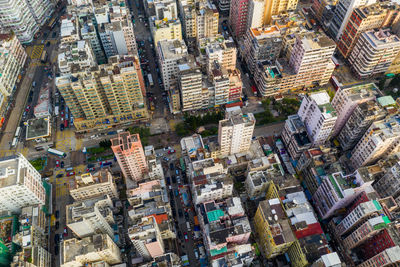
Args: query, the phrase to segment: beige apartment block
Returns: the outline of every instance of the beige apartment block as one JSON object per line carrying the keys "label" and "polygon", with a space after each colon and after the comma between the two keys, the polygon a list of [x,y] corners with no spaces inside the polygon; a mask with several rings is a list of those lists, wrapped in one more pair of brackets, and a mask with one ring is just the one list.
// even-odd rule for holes
{"label": "beige apartment block", "polygon": [[92,236],[83,238],[79,240],[75,238],[69,239],[64,241],[60,253],[62,255],[61,260],[61,267],[71,267],[82,266],[99,261],[103,261],[111,265],[121,263],[121,255],[120,250],[110,237],[106,234],[97,234]]}
{"label": "beige apartment block", "polygon": [[93,174],[89,173],[83,174],[79,176],[75,176],[75,179],[71,179],[69,185],[69,190],[70,194],[75,201],[81,201],[93,198],[107,195],[114,199],[118,198],[117,186],[116,185],[113,177],[110,171],[106,169],[104,169]]}

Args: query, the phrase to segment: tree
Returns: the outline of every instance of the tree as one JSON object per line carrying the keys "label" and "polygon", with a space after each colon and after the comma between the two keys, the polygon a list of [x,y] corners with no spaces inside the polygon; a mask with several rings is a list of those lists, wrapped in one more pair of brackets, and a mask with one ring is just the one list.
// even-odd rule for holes
{"label": "tree", "polygon": [[101,142],[100,140],[99,146],[103,148],[108,149],[111,147],[111,141],[109,140],[102,140]]}

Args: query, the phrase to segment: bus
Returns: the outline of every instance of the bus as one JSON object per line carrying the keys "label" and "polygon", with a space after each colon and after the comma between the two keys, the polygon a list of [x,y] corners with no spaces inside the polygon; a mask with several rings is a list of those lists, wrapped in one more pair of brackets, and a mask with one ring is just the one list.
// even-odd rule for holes
{"label": "bus", "polygon": [[56,17],[53,17],[48,24],[48,26],[51,30],[52,29],[55,27],[56,23]]}
{"label": "bus", "polygon": [[47,59],[47,53],[44,49],[43,51],[40,59],[42,63],[46,63]]}
{"label": "bus", "polygon": [[66,157],[66,153],[52,148],[49,148],[47,151],[48,153],[64,158]]}
{"label": "bus", "polygon": [[16,146],[18,142],[18,138],[15,137],[12,142],[11,147],[16,147]]}
{"label": "bus", "polygon": [[149,83],[150,86],[153,86],[154,85],[153,81],[152,76],[153,75],[149,74],[147,76]]}
{"label": "bus", "polygon": [[13,137],[18,138],[21,132],[21,127],[17,127],[15,134],[15,136]]}
{"label": "bus", "polygon": [[340,88],[338,87],[342,87],[343,86],[334,75],[332,75],[330,80],[332,84],[336,91]]}
{"label": "bus", "polygon": [[339,62],[335,56],[332,56],[331,60],[333,60],[331,61],[335,64],[335,68],[339,67]]}

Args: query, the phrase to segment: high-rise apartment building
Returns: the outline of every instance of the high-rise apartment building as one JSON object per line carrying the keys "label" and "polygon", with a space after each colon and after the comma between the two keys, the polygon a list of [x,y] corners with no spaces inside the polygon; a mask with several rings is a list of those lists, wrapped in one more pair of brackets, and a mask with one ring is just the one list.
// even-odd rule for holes
{"label": "high-rise apartment building", "polygon": [[32,205],[44,205],[46,200],[46,193],[42,183],[41,175],[29,162],[22,154],[15,154],[17,155],[0,158],[0,212],[18,212],[24,207]]}
{"label": "high-rise apartment building", "polygon": [[288,219],[279,199],[277,198],[267,200],[261,201],[257,209],[254,219],[255,230],[260,239],[259,244],[264,256],[269,259],[273,258],[286,252],[291,245],[297,240],[291,229],[290,222]]}
{"label": "high-rise apartment building", "polygon": [[317,85],[323,85],[328,83],[333,71],[335,67],[331,59],[336,46],[334,42],[324,34],[320,32],[314,33],[295,34],[296,37],[293,46],[284,39],[284,42],[287,47],[287,53],[290,53],[288,65],[287,58],[279,58],[274,63],[266,61],[259,65],[255,75],[255,82],[260,93],[264,96],[279,94],[288,90],[304,88]]}
{"label": "high-rise apartment building", "polygon": [[147,119],[148,115],[144,100],[145,91],[143,79],[138,58],[125,56],[124,57],[116,56],[109,59],[109,63],[89,69],[81,69],[79,65],[73,72],[56,78],[56,85],[65,100],[75,119],[74,124],[78,131],[87,131],[94,128],[101,128],[108,127],[112,125],[128,123],[135,121]]}
{"label": "high-rise apartment building", "polygon": [[76,201],[83,201],[89,199],[107,195],[113,199],[117,199],[119,195],[118,194],[116,185],[113,177],[110,171],[106,169],[100,171],[93,174],[89,173],[86,173],[79,176],[75,176],[75,179],[71,180],[68,185],[69,187],[69,192],[72,198]]}
{"label": "high-rise apartment building", "polygon": [[373,201],[369,201],[361,203],[338,223],[335,229],[335,233],[339,235],[343,235],[350,232],[350,230],[354,230],[356,226],[358,226],[362,223],[366,221],[367,219],[371,218],[371,215],[379,215],[379,212],[382,212],[382,207],[380,203],[376,200],[371,200]]}
{"label": "high-rise apartment building", "polygon": [[354,169],[364,166],[373,162],[381,158],[389,155],[393,152],[396,152],[400,138],[400,118],[397,116],[393,116],[380,121],[373,122],[365,133],[351,152],[350,163]]}
{"label": "high-rise apartment building", "polygon": [[380,2],[375,4],[370,5],[356,8],[352,11],[352,14],[347,22],[342,34],[338,40],[338,49],[344,58],[348,58],[353,49],[356,44],[359,37],[362,33],[370,30],[389,27],[400,20],[400,6],[393,2]]}
{"label": "high-rise apartment building", "polygon": [[74,232],[74,234],[80,238],[91,236],[95,234],[106,234],[110,236],[108,237],[114,238],[114,232],[110,225],[116,224],[115,223],[112,210],[113,206],[111,198],[107,195],[97,198],[93,198],[80,202],[76,202],[72,204],[66,206],[66,224],[69,229]]}
{"label": "high-rise apartment building", "polygon": [[353,148],[361,138],[369,127],[374,121],[378,121],[384,119],[387,113],[375,100],[370,100],[372,101],[364,102],[356,106],[354,110],[342,128],[338,136],[338,140],[343,150],[348,150]]}
{"label": "high-rise apartment building", "polygon": [[182,40],[164,40],[159,42],[157,47],[158,57],[159,64],[164,86],[165,90],[169,90],[177,87],[178,75],[179,71],[178,66],[178,61],[187,56],[188,54],[187,48],[185,42]]}
{"label": "high-rise apartment building", "polygon": [[183,34],[186,40],[191,41],[195,38],[196,38],[197,33],[196,14],[196,10],[195,5],[191,4],[192,5],[185,5],[181,7],[182,26]]}
{"label": "high-rise apartment building", "polygon": [[308,134],[312,141],[313,145],[321,145],[325,143],[330,136],[336,121],[337,117],[336,111],[332,106],[330,102],[330,97],[326,91],[319,91],[321,92],[312,93],[304,97],[298,112],[298,114],[301,119],[306,127]]}
{"label": "high-rise apartment building", "polygon": [[310,77],[317,76],[321,76],[321,84],[325,84],[328,79],[329,81],[333,69],[330,69],[331,58],[336,47],[336,44],[328,37],[324,34],[316,35],[313,33],[309,33],[302,36],[298,35],[292,50],[289,62],[295,72],[299,77],[306,76]]}
{"label": "high-rise apartment building", "polygon": [[364,223],[356,229],[349,235],[345,238],[343,240],[344,247],[345,247],[350,250],[356,247],[387,226],[390,222],[390,221],[387,216],[377,216],[369,219]]}
{"label": "high-rise apartment building", "polygon": [[101,42],[97,34],[97,32],[96,28],[93,23],[94,16],[90,14],[86,15],[88,16],[82,16],[79,18],[80,24],[80,34],[82,38],[82,40],[88,40],[90,43],[91,48],[96,58],[96,60],[98,64],[105,64],[106,60],[104,52],[101,45]]}
{"label": "high-rise apartment building", "polygon": [[222,38],[217,38],[211,42],[207,43],[204,47],[206,59],[206,64],[207,72],[211,74],[211,71],[214,66],[216,60],[221,67],[227,70],[231,70],[232,71],[236,69],[236,63],[237,55],[236,57],[237,50],[235,45],[232,40],[226,40]]}
{"label": "high-rise apartment building", "polygon": [[299,115],[295,114],[296,115],[290,115],[286,121],[284,128],[282,132],[282,139],[285,144],[289,154],[293,159],[297,160],[301,155],[305,151],[311,147],[311,142],[308,135],[306,128]]}
{"label": "high-rise apartment building", "polygon": [[81,239],[71,238],[73,239],[64,240],[62,248],[61,266],[65,267],[82,266],[100,261],[104,261],[106,263],[110,265],[121,263],[121,255],[120,250],[110,237],[106,234],[97,234],[92,236]]}
{"label": "high-rise apartment building", "polygon": [[375,176],[374,169],[369,170],[366,166],[365,169],[359,169],[352,174],[346,175],[340,172],[339,173],[329,174],[323,178],[321,184],[313,196],[313,200],[315,204],[316,209],[322,218],[326,219],[333,215],[338,210],[345,207],[359,195],[365,191],[373,191],[371,187]]}
{"label": "high-rise apartment building", "polygon": [[379,162],[382,166],[384,170],[383,175],[375,182],[373,186],[379,195],[384,198],[387,197],[392,197],[396,200],[400,195],[400,155],[397,153],[388,157]]}
{"label": "high-rise apartment building", "polygon": [[338,40],[341,36],[352,13],[355,8],[367,5],[375,4],[376,0],[339,0],[335,8],[334,15],[332,21],[331,21],[329,30],[332,36],[335,40]]}
{"label": "high-rise apartment building", "polygon": [[154,216],[149,216],[147,217],[142,217],[140,222],[139,222],[128,229],[128,234],[130,239],[137,252],[144,258],[148,260],[164,254],[165,250],[164,245],[158,225]]}
{"label": "high-rise apartment building", "polygon": [[385,73],[400,52],[400,38],[396,35],[392,34],[388,29],[384,30],[381,29],[363,32],[358,39],[349,57],[349,61],[352,69],[360,79],[366,78],[376,74]]}
{"label": "high-rise apartment building", "polygon": [[217,9],[214,4],[213,5],[210,1],[206,1],[203,5],[201,1],[195,4],[199,7],[196,10],[196,29],[197,31],[196,36],[198,40],[204,38],[214,37],[218,35],[219,18],[219,14]]}
{"label": "high-rise apartment building", "polygon": [[76,41],[72,41],[67,43],[63,43],[58,49],[58,55],[57,62],[59,70],[62,75],[67,75],[74,72],[78,68],[90,68],[96,66],[95,57],[91,48],[91,43],[86,40],[80,40]]}
{"label": "high-rise apartment building", "polygon": [[111,147],[115,155],[123,173],[125,178],[134,181],[138,181],[144,179],[143,175],[147,170],[147,164],[139,134],[134,134],[132,135],[128,132],[118,133],[118,137],[111,139]]}
{"label": "high-rise apartment building", "polygon": [[265,4],[265,0],[250,0],[249,3],[247,19],[247,23],[246,27],[248,30],[254,28],[262,28],[264,25],[264,16]]}
{"label": "high-rise apartment building", "polygon": [[213,84],[214,90],[214,101],[213,105],[216,106],[220,106],[225,104],[229,102],[229,89],[230,83],[227,71],[220,67],[218,63],[213,64],[215,65],[211,72],[211,76],[210,77]]}
{"label": "high-rise apartment building", "polygon": [[242,52],[242,57],[244,58],[251,73],[255,72],[259,61],[269,60],[271,61],[275,60],[279,56],[282,46],[282,37],[278,26],[273,25],[268,27],[260,28],[249,28],[244,38],[244,48]]}
{"label": "high-rise apartment building", "polygon": [[381,266],[379,267],[395,266],[400,264],[400,248],[397,244],[396,246],[388,248],[380,253],[360,264],[358,267]]}
{"label": "high-rise apartment building", "polygon": [[337,114],[337,119],[334,128],[332,132],[332,136],[337,136],[349,118],[352,114],[355,108],[360,104],[371,100],[375,100],[376,97],[379,96],[378,88],[372,83],[366,83],[360,84],[347,86],[343,86],[339,88],[331,102],[331,103]]}
{"label": "high-rise apartment building", "polygon": [[249,0],[231,0],[230,7],[229,18],[229,22],[232,32],[232,33],[235,38],[239,39],[244,35],[246,31],[248,11]]}
{"label": "high-rise apartment building", "polygon": [[54,10],[54,5],[48,0],[37,0],[33,1],[29,0],[2,0],[0,3],[0,28],[4,30],[14,32],[21,43],[26,44],[32,42],[36,33],[39,31],[40,27],[44,25],[46,21],[52,14]]}
{"label": "high-rise apartment building", "polygon": [[180,95],[182,106],[182,111],[198,110],[203,108],[203,100],[202,73],[199,67],[195,63],[193,58],[182,61],[178,66],[179,72],[178,77],[178,82],[180,91]]}
{"label": "high-rise apartment building", "polygon": [[248,28],[252,27],[252,23],[254,23],[255,27],[262,27],[265,25],[270,25],[272,21],[272,17],[276,15],[280,15],[281,13],[285,13],[289,11],[293,11],[296,10],[298,0],[285,0],[259,1],[253,0],[249,2],[248,15],[248,25],[247,23]]}
{"label": "high-rise apartment building", "polygon": [[2,114],[3,107],[5,107],[7,102],[7,98],[11,95],[14,89],[19,75],[24,66],[26,61],[27,55],[24,49],[18,39],[16,35],[12,33],[7,33],[5,34],[0,34],[0,96],[0,114]]}
{"label": "high-rise apartment building", "polygon": [[255,119],[252,113],[247,114],[243,114],[240,107],[235,107],[231,108],[227,108],[224,120],[219,121],[218,140],[222,156],[223,155],[230,155],[238,153],[247,151],[250,147],[251,142],[255,125]]}
{"label": "high-rise apartment building", "polygon": [[182,40],[182,27],[181,23],[179,19],[174,19],[176,20],[157,20],[153,21],[150,23],[150,27],[152,34],[153,40],[155,45],[157,45],[159,41],[164,40],[171,40],[173,39]]}

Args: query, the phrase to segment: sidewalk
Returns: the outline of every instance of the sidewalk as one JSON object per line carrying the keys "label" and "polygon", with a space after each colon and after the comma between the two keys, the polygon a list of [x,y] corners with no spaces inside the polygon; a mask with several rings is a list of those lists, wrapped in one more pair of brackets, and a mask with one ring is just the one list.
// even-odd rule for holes
{"label": "sidewalk", "polygon": [[13,140],[16,129],[19,125],[22,114],[26,104],[27,99],[32,83],[36,69],[34,62],[30,62],[29,66],[26,72],[14,99],[15,99],[15,103],[14,107],[11,112],[9,117],[5,119],[7,120],[5,128],[1,137],[0,150],[10,150],[10,144]]}

